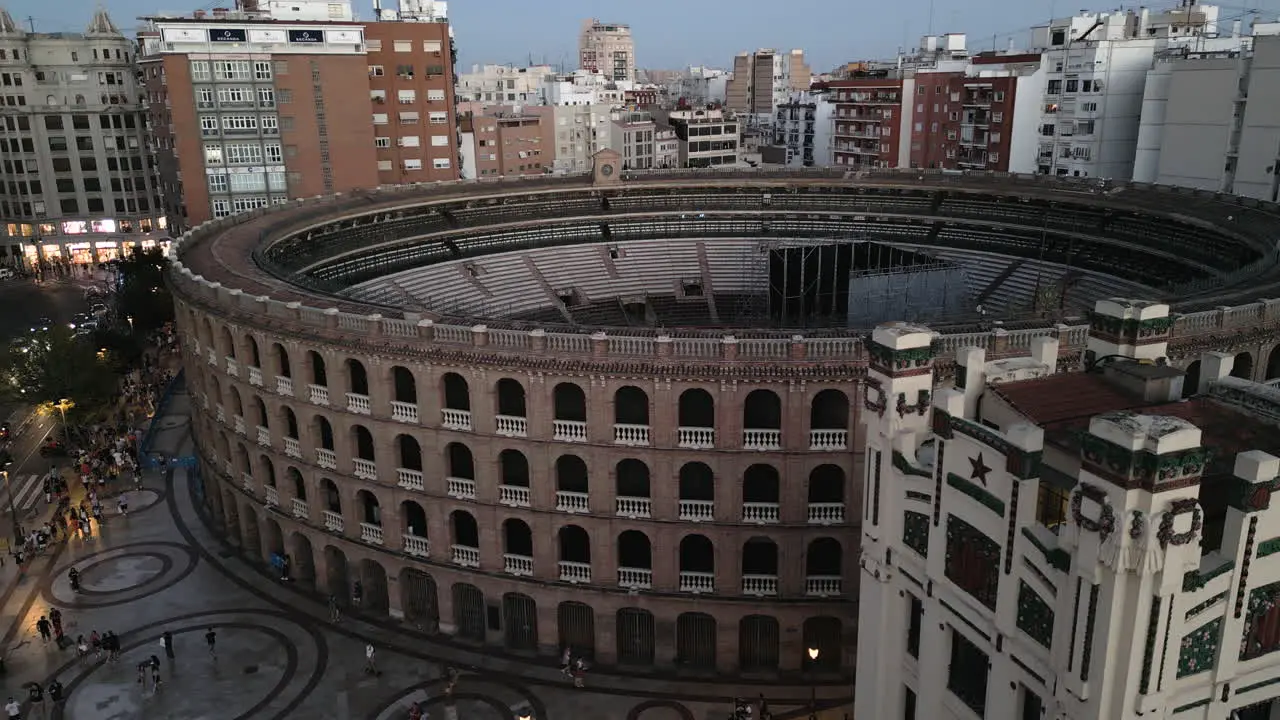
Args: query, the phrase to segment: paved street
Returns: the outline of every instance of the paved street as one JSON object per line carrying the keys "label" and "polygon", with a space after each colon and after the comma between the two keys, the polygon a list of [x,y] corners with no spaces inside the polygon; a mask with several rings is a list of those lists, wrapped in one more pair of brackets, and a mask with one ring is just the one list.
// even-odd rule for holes
{"label": "paved street", "polygon": [[0,338],[6,344],[13,338],[28,331],[36,319],[46,316],[58,323],[68,323],[73,315],[85,309],[82,283],[87,283],[88,279],[51,281],[39,285],[29,279],[0,279],[0,309]]}
{"label": "paved street", "polygon": [[[338,625],[329,624],[323,600],[283,584],[226,547],[195,508],[198,482],[181,469],[148,475],[144,490],[131,492],[128,517],[110,513],[98,536],[61,544],[34,561],[26,579],[17,579],[9,562],[0,572],[6,584],[0,603],[7,657],[6,692],[24,699],[23,682],[60,679],[71,695],[62,708],[28,708],[23,717],[77,720],[181,719],[186,720],[401,720],[410,702],[426,701],[433,720],[513,720],[526,715],[543,720],[724,720],[732,696],[766,693],[777,718],[807,718],[809,689],[676,681],[599,672],[589,673],[587,690],[574,690],[550,663],[488,657],[387,621],[346,618]],[[34,623],[54,607],[61,608],[69,636],[114,630],[122,639],[123,654],[119,663],[92,656],[79,660],[73,647],[61,650],[40,640]],[[185,393],[179,392],[169,414],[159,419],[157,449],[176,455],[192,453]],[[153,655],[161,657],[163,682],[159,691],[137,681],[136,665]],[[452,710],[440,698],[444,663],[464,669]],[[381,677],[362,673],[365,641],[376,644]],[[159,636],[166,630],[173,633],[176,651],[174,660],[165,659]],[[82,592],[72,593],[66,576],[72,566],[82,575]],[[848,687],[826,687],[818,696],[848,696]],[[205,635],[211,628],[216,634],[216,657],[206,650]],[[842,710],[819,715],[825,720],[841,720]]]}

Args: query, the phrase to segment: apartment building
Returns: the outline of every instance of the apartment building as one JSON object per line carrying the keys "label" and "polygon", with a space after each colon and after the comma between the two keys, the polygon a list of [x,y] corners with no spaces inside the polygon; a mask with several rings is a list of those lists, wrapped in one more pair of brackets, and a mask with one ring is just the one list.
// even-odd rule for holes
{"label": "apartment building", "polygon": [[553,171],[555,138],[552,113],[545,112],[551,108],[503,107],[486,108],[482,113],[467,113],[460,118],[463,177],[470,179],[495,177],[534,176],[547,174]]}
{"label": "apartment building", "polygon": [[103,10],[97,10],[83,33],[27,33],[6,12],[0,9],[0,208],[0,224],[6,237],[0,243],[0,263],[11,265],[56,262],[92,263],[115,259],[122,250],[135,246],[152,247],[164,242],[167,224],[147,140],[145,97],[136,77],[135,48]]}
{"label": "apartment building", "polygon": [[674,128],[669,125],[655,121],[654,148],[654,167],[660,169],[679,168],[681,163],[680,158],[680,151],[681,145],[680,140]]}
{"label": "apartment building", "polygon": [[801,167],[823,166],[831,161],[831,115],[835,106],[824,101],[820,93],[806,93],[797,93],[789,100],[777,106],[771,129],[770,144],[760,148],[764,163]]}
{"label": "apartment building", "polygon": [[679,167],[691,168],[738,164],[741,156],[740,139],[740,127],[737,121],[729,117],[720,109],[696,109],[690,110],[656,111],[655,115],[665,124],[671,126],[679,142]]}
{"label": "apartment building", "polygon": [[654,117],[646,112],[635,112],[626,111],[614,114],[612,118],[609,147],[621,154],[624,170],[646,170],[659,167],[656,161],[656,129]]}
{"label": "apartment building", "polygon": [[913,120],[914,104],[903,99],[911,97],[912,89],[909,84],[904,93],[904,80],[901,76],[891,77],[887,71],[877,71],[870,76],[832,81],[822,86],[827,92],[827,101],[833,104],[832,121],[832,164],[857,169],[908,167],[910,162],[910,144],[899,139],[910,136]]}
{"label": "apartment building", "polygon": [[543,76],[540,103],[551,105],[575,105],[620,104],[625,102],[627,91],[634,89],[634,83],[629,81],[616,81],[603,74],[585,69],[579,69],[572,73]]}
{"label": "apartment building", "polygon": [[808,91],[811,81],[811,70],[804,60],[803,50],[796,49],[784,53],[770,49],[763,49],[748,53],[740,53],[734,60],[732,77],[727,81],[725,107],[752,126],[767,126],[771,124],[776,107],[788,101],[794,93]]}
{"label": "apartment building", "polygon": [[600,150],[608,148],[612,142],[612,114],[617,106],[612,104],[588,104],[584,105],[556,105],[545,109],[530,109],[536,112],[549,112],[554,132],[554,151],[553,172],[569,174],[588,172],[592,165],[591,157]]}
{"label": "apartment building", "polygon": [[603,75],[607,80],[635,82],[636,77],[636,66],[634,41],[629,24],[605,23],[595,19],[583,21],[579,39],[579,68]]}
{"label": "apartment building", "polygon": [[545,103],[544,80],[557,74],[554,67],[546,65],[519,67],[508,65],[473,65],[470,72],[458,74],[457,92],[458,100],[500,104],[509,103]]}

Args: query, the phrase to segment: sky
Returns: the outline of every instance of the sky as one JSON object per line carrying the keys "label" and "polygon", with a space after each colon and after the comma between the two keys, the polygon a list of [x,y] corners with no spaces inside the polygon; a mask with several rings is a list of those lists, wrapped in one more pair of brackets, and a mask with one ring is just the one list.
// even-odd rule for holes
{"label": "sky", "polygon": [[[1079,0],[762,0],[648,0],[626,4],[617,0],[450,0],[448,9],[459,52],[459,72],[466,72],[473,63],[562,63],[572,70],[581,21],[594,17],[606,22],[631,24],[639,68],[676,69],[692,65],[730,67],[735,54],[760,48],[804,49],[814,72],[826,71],[846,61],[890,57],[901,48],[914,48],[923,34],[954,32],[967,33],[969,50],[1007,49],[1011,41],[1020,47],[1027,42],[1029,26],[1084,9],[1104,10],[1117,8],[1117,1]],[[195,9],[233,5],[232,0],[0,0],[16,21],[26,26],[30,16],[38,32],[81,31],[97,6],[104,5],[118,25],[131,33],[140,14],[186,14]],[[1280,17],[1280,0],[1231,0],[1220,4],[1223,18],[1236,19],[1257,8],[1268,18]],[[353,0],[356,11],[363,19],[371,16],[372,0]],[[1128,4],[1161,7],[1176,4],[1177,0],[1137,0]]]}

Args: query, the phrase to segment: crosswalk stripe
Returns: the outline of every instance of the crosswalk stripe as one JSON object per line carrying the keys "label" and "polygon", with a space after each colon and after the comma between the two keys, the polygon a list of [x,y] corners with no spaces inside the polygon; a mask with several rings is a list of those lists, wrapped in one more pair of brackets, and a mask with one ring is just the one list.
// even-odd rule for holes
{"label": "crosswalk stripe", "polygon": [[42,489],[41,476],[32,474],[19,488],[12,488],[14,505],[17,508],[25,510],[33,506],[40,497],[42,493]]}

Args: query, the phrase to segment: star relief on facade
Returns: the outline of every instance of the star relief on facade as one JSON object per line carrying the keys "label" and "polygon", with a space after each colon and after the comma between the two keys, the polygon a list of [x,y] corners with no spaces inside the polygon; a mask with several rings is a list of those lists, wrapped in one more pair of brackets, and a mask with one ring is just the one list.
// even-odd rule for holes
{"label": "star relief on facade", "polygon": [[988,485],[988,475],[993,469],[986,465],[984,461],[983,453],[980,452],[976,457],[969,458],[971,469],[970,480],[978,480],[984,487]]}

